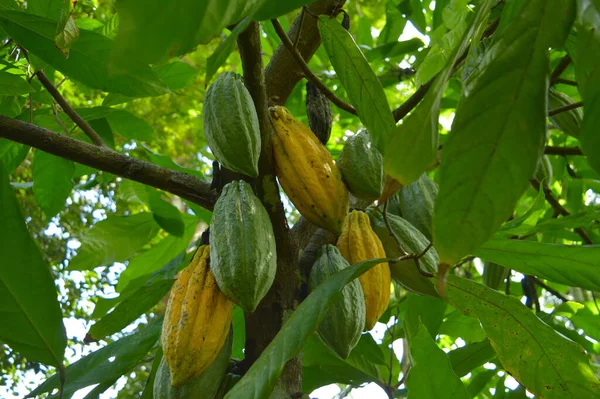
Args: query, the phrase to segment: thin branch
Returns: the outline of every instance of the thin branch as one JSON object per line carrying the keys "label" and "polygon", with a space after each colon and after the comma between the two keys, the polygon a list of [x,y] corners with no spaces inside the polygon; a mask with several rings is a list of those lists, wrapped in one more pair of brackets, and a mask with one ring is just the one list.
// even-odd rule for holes
{"label": "thin branch", "polygon": [[389,372],[390,372],[388,380],[388,386],[391,386],[392,378],[393,359],[395,355],[393,347],[393,345],[395,338],[395,332],[396,326],[398,322],[399,314],[400,310],[400,306],[397,306],[395,317],[395,320],[390,333],[391,337],[390,351],[389,368]]}
{"label": "thin branch", "polygon": [[354,115],[358,115],[356,109],[351,105],[345,102],[338,97],[313,73],[300,53],[285,32],[278,20],[274,19],[271,22],[276,32],[284,45],[292,55],[302,70],[306,78],[312,82],[331,102],[340,108]]}
{"label": "thin branch", "polygon": [[554,289],[550,287],[538,278],[534,276],[530,276],[535,283],[559,299],[563,302],[567,302],[570,300]]}
{"label": "thin branch", "polygon": [[545,151],[544,149],[544,154],[551,155],[584,155],[582,151],[579,147],[564,147],[550,146],[546,146]]}
{"label": "thin branch", "polygon": [[567,56],[563,57],[552,73],[550,77],[550,85],[554,85],[556,83],[557,79],[559,79],[561,74],[565,71],[570,64],[571,63],[571,59],[569,55],[565,55]]}
{"label": "thin branch", "polygon": [[39,70],[35,73],[38,79],[50,94],[62,108],[65,113],[73,120],[91,140],[96,146],[106,147],[106,145],[95,130],[73,109],[67,101],[54,86],[42,70]]}
{"label": "thin branch", "polygon": [[100,146],[89,144],[26,122],[0,116],[0,136],[38,149],[63,158],[67,159],[154,187],[161,189],[191,201],[209,210],[213,208],[216,198],[216,193],[210,188],[208,183],[194,176],[166,168],[121,154],[105,146]]}
{"label": "thin branch", "polygon": [[557,114],[581,107],[584,105],[582,101],[578,102],[577,102],[561,107],[551,110],[548,112],[548,116],[553,116]]}
{"label": "thin branch", "polygon": [[578,86],[578,83],[574,81],[566,79],[560,78],[556,79],[555,79],[554,83],[557,84],[561,84],[573,86]]}

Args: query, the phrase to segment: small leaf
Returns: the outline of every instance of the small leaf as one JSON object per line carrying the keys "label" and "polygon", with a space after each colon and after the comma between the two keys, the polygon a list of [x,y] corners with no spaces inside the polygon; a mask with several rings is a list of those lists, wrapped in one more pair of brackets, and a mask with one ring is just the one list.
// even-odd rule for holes
{"label": "small leaf", "polygon": [[485,340],[469,344],[449,352],[448,355],[454,371],[459,377],[463,377],[474,369],[493,359],[496,355],[489,341],[486,338]]}
{"label": "small leaf", "polygon": [[191,85],[194,81],[198,73],[197,69],[185,62],[180,61],[176,61],[171,63],[155,67],[154,69],[159,77],[168,87],[171,91],[181,90]]}
{"label": "small leaf", "polygon": [[7,172],[10,173],[18,167],[23,161],[26,157],[29,151],[30,147],[22,144],[18,143],[2,138],[0,138],[0,161],[2,161]]}
{"label": "small leaf", "polygon": [[254,15],[254,19],[259,21],[263,21],[272,19],[277,18],[290,12],[294,10],[310,4],[316,0],[289,0],[285,1],[275,0],[264,0]]}
{"label": "small leaf", "polygon": [[172,204],[162,199],[160,194],[154,188],[147,187],[147,191],[150,209],[153,213],[153,216],[158,225],[170,234],[179,237],[183,237],[185,225],[182,219],[181,212]]}
{"label": "small leaf", "polygon": [[403,56],[408,53],[414,52],[425,45],[420,38],[413,38],[405,41],[397,41],[379,46],[365,52],[365,56],[369,62],[380,60],[386,58],[390,58],[399,56]]}
{"label": "small leaf", "polygon": [[589,366],[589,362],[583,350],[579,345],[559,334],[538,318],[517,299],[497,292],[480,284],[454,276],[448,276],[446,300],[465,314],[479,319],[504,368],[518,381],[534,394],[547,398],[560,398],[571,397],[575,398],[596,397],[600,396],[600,383]]}
{"label": "small leaf", "polygon": [[4,71],[0,71],[0,95],[20,95],[35,92],[35,89],[24,79],[20,76]]}
{"label": "small leaf", "polygon": [[225,63],[235,46],[237,37],[246,29],[251,21],[251,18],[248,16],[238,23],[227,38],[221,42],[213,54],[208,57],[206,71],[205,83],[207,86],[211,79],[220,67]]}
{"label": "small leaf", "polygon": [[151,141],[154,137],[155,134],[154,129],[145,119],[140,118],[128,111],[119,109],[115,109],[106,116],[106,118],[112,130],[124,137],[140,141]]}
{"label": "small leaf", "polygon": [[407,300],[408,309],[404,320],[411,320],[411,322],[416,324],[419,320],[427,329],[427,330],[432,337],[436,337],[442,324],[447,306],[444,301],[437,297],[426,296],[410,293],[408,293]]}
{"label": "small leaf", "polygon": [[33,177],[33,190],[36,201],[49,219],[53,217],[61,211],[65,206],[66,200],[70,195],[74,185],[73,178],[75,167],[73,162],[50,154],[40,150],[36,150],[34,155],[32,171]]}

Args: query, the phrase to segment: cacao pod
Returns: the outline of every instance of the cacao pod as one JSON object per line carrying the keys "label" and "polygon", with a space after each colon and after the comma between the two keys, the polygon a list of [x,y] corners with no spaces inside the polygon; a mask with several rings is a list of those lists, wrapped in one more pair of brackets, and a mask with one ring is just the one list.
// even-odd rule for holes
{"label": "cacao pod", "polygon": [[[366,310],[363,290],[358,280],[354,280],[347,284],[341,292],[341,296],[330,308],[317,331],[324,342],[341,357],[346,359],[359,340],[365,325]],[[311,292],[333,274],[350,266],[335,246],[329,244],[323,246],[319,249],[317,258],[311,270],[309,278],[309,288]]]}
{"label": "cacao pod", "polygon": [[[371,227],[369,217],[363,212],[355,210],[347,216],[342,233],[337,242],[337,246],[344,258],[351,264],[375,258],[385,258],[386,254],[381,242]],[[371,330],[387,308],[390,298],[390,288],[391,280],[389,264],[385,262],[377,265],[359,277],[364,295],[366,310],[365,330]]]}
{"label": "cacao pod", "polygon": [[327,97],[311,82],[307,80],[306,87],[306,110],[308,118],[309,126],[321,143],[326,144],[330,137],[332,126],[332,119],[330,103]]}
{"label": "cacao pod", "polygon": [[242,376],[238,374],[227,373],[221,382],[219,389],[215,396],[215,399],[223,399],[229,390],[231,390],[235,384],[241,380]]}
{"label": "cacao pod", "polygon": [[509,269],[503,266],[490,262],[486,262],[483,267],[483,274],[482,276],[483,284],[497,291],[508,276]]}
{"label": "cacao pod", "polygon": [[338,165],[344,180],[350,192],[358,198],[371,202],[379,198],[383,192],[384,182],[383,161],[382,156],[372,143],[369,133],[365,130],[361,130],[356,134],[348,138],[345,143],[339,158]]}
{"label": "cacao pod", "polygon": [[535,179],[542,183],[545,187],[549,188],[552,182],[553,176],[553,171],[551,163],[549,158],[547,155],[543,155],[540,160],[537,167],[535,174]]}
{"label": "cacao pod", "polygon": [[417,228],[429,241],[432,241],[432,217],[434,208],[434,204],[438,191],[438,186],[424,173],[419,179],[405,187],[401,188],[397,195],[398,197],[401,216],[413,226]]}
{"label": "cacao pod", "polygon": [[[579,108],[575,108],[549,117],[552,123],[560,130],[564,133],[576,138],[579,138],[580,127],[583,119],[583,111]],[[551,110],[566,106],[575,103],[573,99],[567,95],[557,90],[550,88],[548,92],[548,98],[549,110]]]}
{"label": "cacao pod", "polygon": [[[392,278],[408,290],[416,293],[433,296],[438,296],[431,279],[424,276],[420,273],[412,259],[409,259],[390,264],[390,270]],[[387,215],[391,228],[400,242],[404,251],[408,253],[420,253],[428,246],[430,241],[415,227],[401,217],[388,213]],[[395,239],[389,232],[382,213],[376,208],[371,208],[366,211],[370,218],[372,228],[380,239],[388,257],[393,258],[399,258],[402,254]],[[437,265],[439,261],[437,251],[432,246],[419,260],[422,270],[432,273],[437,272]]]}
{"label": "cacao pod", "polygon": [[254,177],[258,176],[258,164],[261,148],[261,141],[259,123],[253,100],[245,86],[242,77],[232,72],[227,72],[220,75],[216,81],[208,88],[204,99],[203,118],[204,133],[210,148],[215,157],[225,168]]}
{"label": "cacao pod", "polygon": [[232,319],[233,303],[227,299],[219,289],[209,267],[209,245],[203,245],[198,248],[189,265],[181,272],[171,291],[164,318],[161,339],[165,360],[169,368],[172,387],[178,388],[191,379],[199,376],[211,365],[221,350],[228,335]]}
{"label": "cacao pod", "polygon": [[330,153],[308,127],[293,118],[289,111],[283,107],[277,106],[269,108],[275,132],[273,136],[273,147],[277,177],[290,200],[304,217],[313,224],[328,230],[336,234],[340,234],[349,206],[349,193],[342,179],[341,174]]}
{"label": "cacao pod", "polygon": [[195,399],[200,397],[209,399],[216,398],[220,386],[224,380],[229,363],[229,359],[231,355],[233,336],[230,332],[223,346],[215,359],[205,371],[198,376],[189,380],[179,388],[174,388],[171,384],[170,374],[168,366],[164,357],[161,361],[155,377],[153,389],[153,399]]}
{"label": "cacao pod", "polygon": [[214,207],[210,231],[211,253],[210,260],[211,268],[220,289],[228,298],[248,312],[253,312],[269,290],[275,277],[276,269],[276,244],[270,218],[261,202],[254,194],[249,184],[244,181],[235,181],[226,185]]}

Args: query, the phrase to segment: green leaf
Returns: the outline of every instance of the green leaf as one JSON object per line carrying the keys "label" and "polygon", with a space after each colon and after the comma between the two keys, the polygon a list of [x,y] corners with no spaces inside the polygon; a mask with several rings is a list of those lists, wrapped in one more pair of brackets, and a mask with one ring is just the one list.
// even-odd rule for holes
{"label": "green leaf", "polygon": [[537,232],[542,232],[560,229],[572,229],[580,227],[590,227],[596,223],[593,222],[600,222],[600,210],[591,210],[581,213],[567,216],[563,216],[542,221],[536,225],[534,230]]}
{"label": "green leaf", "polygon": [[521,240],[499,239],[493,239],[488,241],[475,251],[474,255],[525,274],[530,274],[565,285],[585,288],[594,291],[600,291],[600,245],[563,245]]}
{"label": "green leaf", "polygon": [[235,46],[237,38],[248,26],[252,19],[248,16],[238,23],[229,36],[223,41],[219,45],[212,55],[208,56],[206,71],[205,83],[207,86],[211,79],[220,67],[225,63]]}
{"label": "green leaf", "polygon": [[454,339],[460,338],[468,344],[481,341],[481,340],[485,339],[485,333],[476,319],[466,316],[458,311],[454,310],[448,314],[446,318],[440,327],[439,332],[441,334],[446,335]]}
{"label": "green leaf", "polygon": [[446,303],[438,297],[426,296],[411,293],[407,293],[407,302],[408,308],[405,321],[409,319],[414,323],[417,324],[418,320],[424,325],[431,336],[435,338],[438,333],[443,321],[446,309]]}
{"label": "green leaf", "polygon": [[448,355],[454,371],[459,377],[463,377],[474,369],[493,359],[496,355],[489,341],[486,338],[485,340],[469,344],[449,352]]}
{"label": "green leaf", "polygon": [[154,359],[152,363],[152,368],[145,385],[144,390],[141,395],[140,399],[154,399],[154,382],[156,377],[157,371],[160,365],[163,355],[162,347],[158,346],[155,352]]}
{"label": "green leaf", "polygon": [[177,61],[153,68],[159,77],[167,86],[171,91],[181,90],[191,85],[194,81],[198,73],[197,69],[185,62],[178,61]]}
{"label": "green leaf", "polygon": [[69,77],[79,81],[91,88],[137,97],[154,96],[166,93],[168,89],[158,78],[153,70],[148,65],[138,65],[137,70],[124,74],[109,73],[108,66],[109,54],[113,45],[112,40],[98,33],[81,29],[79,39],[72,44],[68,58],[55,46],[56,22],[45,18],[18,11],[0,10],[0,26],[19,44],[51,66]]}
{"label": "green leaf", "polygon": [[154,220],[168,233],[178,237],[183,237],[185,226],[180,211],[172,204],[162,199],[160,194],[152,188],[148,187],[147,188],[150,209],[153,213]]}
{"label": "green leaf", "polygon": [[379,46],[365,52],[365,56],[368,61],[371,62],[378,60],[400,56],[417,51],[420,48],[424,46],[424,44],[420,38],[413,38],[405,41],[397,41]]}
{"label": "green leaf", "polygon": [[36,201],[49,219],[53,217],[61,211],[65,206],[66,201],[74,187],[73,178],[75,167],[73,162],[36,149],[34,156],[32,169],[33,179],[33,191]]}
{"label": "green leaf", "polygon": [[0,340],[31,361],[38,362],[62,368],[63,355],[66,344],[66,336],[56,290],[49,266],[45,263],[39,249],[30,236],[20,209],[9,182],[7,171],[0,161],[0,219],[2,223],[0,230],[0,301],[1,305],[0,310]]}
{"label": "green leaf", "polygon": [[95,224],[79,238],[82,246],[77,250],[77,254],[70,262],[68,270],[89,270],[99,266],[106,266],[111,265],[115,262],[121,262],[127,260],[151,240],[159,232],[159,227],[155,222],[151,213],[141,212],[130,216],[111,216]]}
{"label": "green leaf", "polygon": [[233,341],[232,352],[231,356],[236,359],[243,360],[245,357],[244,350],[246,342],[245,322],[243,310],[239,306],[235,305],[233,310],[232,323],[234,337]]}
{"label": "green leaf", "polygon": [[306,341],[314,332],[323,319],[334,300],[340,297],[342,288],[347,284],[376,265],[390,259],[373,259],[357,263],[350,267],[340,271],[331,276],[314,290],[295,310],[279,332],[244,376],[227,394],[224,398],[253,398],[258,399],[268,396],[271,392],[286,363],[300,352]]}
{"label": "green leaf", "polygon": [[63,4],[63,0],[27,0],[27,11],[33,14],[53,20],[58,21],[60,17]]}
{"label": "green leaf", "polygon": [[427,24],[425,14],[425,4],[423,4],[422,0],[410,0],[410,9],[411,11],[409,17],[410,20],[417,29],[423,34],[427,34]]}
{"label": "green leaf", "polygon": [[412,366],[410,370],[406,381],[409,397],[422,399],[453,398],[470,398],[465,387],[453,370],[448,356],[439,348],[418,316],[417,318],[407,318],[405,322]]}
{"label": "green leaf", "polygon": [[596,397],[600,396],[600,385],[590,366],[584,351],[579,345],[559,334],[538,318],[517,299],[497,292],[480,284],[454,276],[448,276],[446,300],[465,314],[479,319],[504,368],[532,393],[549,399],[571,397],[575,398]]}
{"label": "green leaf", "polygon": [[483,370],[478,373],[473,377],[472,377],[468,386],[467,385],[467,390],[471,398],[476,398],[479,393],[483,390],[493,377],[497,375],[498,371],[494,369],[490,370]]}
{"label": "green leaf", "polygon": [[473,35],[481,25],[486,23],[490,8],[494,2],[490,0],[485,0],[479,3],[474,20],[470,28],[463,38],[461,43],[449,58],[447,63],[435,80],[423,100],[409,116],[403,119],[402,124],[398,125],[390,134],[386,146],[387,157],[384,153],[384,168],[386,173],[405,186],[413,182],[435,162],[437,156],[439,139],[438,124],[439,109],[446,83],[450,76],[455,62],[462,53],[466,50]]}
{"label": "green leaf", "polygon": [[536,227],[536,225],[545,212],[545,204],[546,204],[544,191],[542,186],[540,186],[540,190],[529,210],[522,215],[506,222],[498,232],[497,235],[505,236],[522,235],[524,236],[530,234]]}
{"label": "green leaf", "polygon": [[113,310],[97,322],[90,328],[85,340],[90,342],[102,339],[118,332],[133,322],[141,315],[146,312],[159,302],[167,293],[175,281],[169,278],[165,280],[160,280],[153,284],[142,287],[116,306]]}
{"label": "green leaf", "polygon": [[0,159],[4,165],[5,169],[7,173],[12,173],[23,161],[26,157],[29,151],[30,147],[22,144],[18,143],[2,138],[0,138]]}
{"label": "green leaf", "polygon": [[136,68],[138,63],[158,63],[166,61],[168,58],[183,54],[191,50],[199,44],[208,42],[220,34],[224,28],[238,22],[253,11],[256,5],[256,0],[205,0],[201,1],[191,0],[184,0],[176,2],[165,2],[157,0],[130,0],[116,3],[120,19],[119,32],[115,41],[113,52],[113,65],[116,69],[125,70],[132,70]]}
{"label": "green leaf", "polygon": [[[462,99],[457,109],[452,131],[444,148],[439,173],[440,188],[434,215],[434,241],[440,255],[440,262],[452,265],[484,243],[511,215],[516,203],[527,187],[543,150],[546,134],[548,47],[561,45],[568,33],[574,12],[571,1],[547,0],[534,0],[529,2],[519,16],[502,31],[489,52],[496,55],[480,73],[468,97]],[[481,134],[484,126],[486,134]]]}
{"label": "green leaf", "polygon": [[4,71],[0,71],[0,95],[21,95],[29,93],[36,91],[27,81],[20,76]]}
{"label": "green leaf", "polygon": [[140,118],[128,111],[119,109],[115,109],[106,116],[106,118],[113,131],[127,138],[140,141],[151,141],[154,137],[155,134],[154,129],[145,119]]}
{"label": "green leaf", "polygon": [[385,94],[380,82],[349,32],[345,30],[337,20],[324,16],[320,16],[318,24],[322,39],[323,45],[336,72],[349,97],[350,101],[355,107],[362,122],[369,131],[375,145],[381,150],[388,134],[394,127],[395,123]]}
{"label": "green leaf", "polygon": [[254,19],[259,21],[263,21],[273,19],[286,14],[294,10],[310,4],[316,0],[289,0],[285,1],[275,0],[264,0],[254,15]]}
{"label": "green leaf", "polygon": [[[78,390],[92,385],[107,382],[126,374],[142,360],[156,343],[160,335],[162,324],[162,317],[154,320],[139,332],[125,337],[82,358],[66,368],[66,380],[63,393],[64,397],[69,397]],[[59,387],[60,383],[58,375],[54,374],[26,396],[27,398],[34,397]]]}

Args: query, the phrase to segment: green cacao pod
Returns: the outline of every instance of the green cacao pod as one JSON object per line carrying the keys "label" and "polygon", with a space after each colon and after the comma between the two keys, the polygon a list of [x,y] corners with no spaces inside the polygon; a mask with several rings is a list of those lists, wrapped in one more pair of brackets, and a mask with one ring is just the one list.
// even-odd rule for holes
{"label": "green cacao pod", "polygon": [[534,176],[535,176],[536,180],[540,181],[545,186],[549,188],[552,182],[553,176],[553,171],[551,163],[549,158],[547,155],[543,155],[539,162]]}
{"label": "green cacao pod", "polygon": [[275,133],[272,137],[274,158],[277,176],[283,188],[290,200],[304,217],[313,224],[328,230],[336,234],[340,233],[349,208],[349,193],[342,179],[341,174],[330,153],[309,128],[295,119],[284,107],[276,106],[270,108],[270,114]]}
{"label": "green cacao pod", "polygon": [[[386,254],[381,242],[371,227],[369,217],[363,212],[354,210],[347,217],[342,233],[337,242],[337,246],[344,258],[351,264],[375,258],[385,258]],[[366,311],[365,330],[371,330],[388,307],[390,296],[390,287],[391,283],[390,268],[386,261],[375,266],[358,278],[363,289]]]}
{"label": "green cacao pod", "polygon": [[[583,119],[583,113],[580,107],[548,117],[551,121],[558,129],[571,136],[579,139],[580,126]],[[557,90],[550,88],[548,92],[548,98],[549,110],[553,110],[562,107],[576,103],[573,99],[567,95]]]}
{"label": "green cacao pod", "polygon": [[236,383],[243,377],[239,374],[227,373],[221,382],[219,389],[215,396],[215,399],[223,399],[229,390],[231,390]]}
{"label": "green cacao pod", "polygon": [[[359,340],[365,325],[366,310],[363,291],[359,280],[354,280],[346,285],[342,291],[341,296],[330,308],[318,329],[318,333],[324,342],[341,357],[346,359]],[[317,258],[311,270],[309,280],[309,289],[312,291],[336,272],[349,267],[348,263],[334,245],[323,245],[319,250]]]}
{"label": "green cacao pod", "polygon": [[351,193],[361,199],[372,202],[379,198],[382,194],[384,186],[384,177],[382,156],[371,142],[371,138],[369,134],[366,130],[362,130],[357,133],[346,140],[338,161],[338,166],[342,174],[343,178]]}
{"label": "green cacao pod", "polygon": [[153,388],[153,399],[195,399],[200,397],[210,399],[217,397],[217,393],[224,379],[228,366],[232,348],[233,336],[230,332],[221,350],[213,362],[203,373],[196,377],[191,379],[179,388],[174,388],[171,384],[170,372],[164,356],[157,371]]}
{"label": "green cacao pod", "polygon": [[[419,272],[413,260],[410,259],[399,262],[390,264],[391,277],[408,290],[420,294],[434,296],[438,296],[431,279],[424,276]],[[420,253],[428,246],[430,242],[419,230],[404,219],[398,216],[388,213],[387,217],[391,227],[401,244],[403,249],[408,253]],[[380,239],[388,257],[396,258],[402,255],[394,238],[389,232],[382,214],[377,208],[370,208],[366,211],[371,220],[371,226]],[[430,273],[436,273],[439,260],[436,249],[432,247],[419,260],[422,269]]]}
{"label": "green cacao pod", "polygon": [[432,217],[434,208],[434,204],[438,191],[437,184],[434,182],[424,173],[419,179],[405,187],[401,188],[397,195],[400,209],[402,217],[421,232],[430,241],[432,241]]}
{"label": "green cacao pod", "polygon": [[188,267],[183,269],[171,290],[163,323],[161,339],[165,361],[168,365],[170,373],[171,385],[176,388],[183,386],[186,382],[201,375],[212,364],[224,345],[229,332],[232,318],[233,303],[227,299],[219,289],[209,266],[209,245],[202,245],[197,250]]}
{"label": "green cacao pod", "polygon": [[254,194],[249,184],[244,181],[235,181],[226,185],[215,205],[213,212],[210,232],[211,268],[220,289],[228,298],[248,312],[253,312],[272,285],[276,271],[276,245],[272,226],[267,212],[260,201]]}
{"label": "green cacao pod", "polygon": [[483,267],[483,274],[482,276],[483,284],[493,289],[498,290],[508,276],[509,269],[503,266],[490,262],[486,262]]}
{"label": "green cacao pod", "polygon": [[258,164],[261,148],[261,141],[259,123],[253,100],[245,86],[242,77],[232,72],[225,72],[210,86],[206,93],[204,101],[203,116],[204,133],[210,148],[215,157],[225,168],[254,177],[258,176]]}
{"label": "green cacao pod", "polygon": [[311,82],[307,80],[306,87],[306,110],[310,128],[321,142],[321,143],[326,144],[330,137],[332,126],[332,118],[330,102],[326,96]]}

